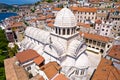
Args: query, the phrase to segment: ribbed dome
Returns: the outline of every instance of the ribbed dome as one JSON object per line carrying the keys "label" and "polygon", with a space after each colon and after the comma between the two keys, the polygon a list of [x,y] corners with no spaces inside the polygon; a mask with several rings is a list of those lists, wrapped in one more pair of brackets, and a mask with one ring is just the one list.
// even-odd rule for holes
{"label": "ribbed dome", "polygon": [[76,60],[75,67],[82,68],[86,68],[90,66],[90,62],[87,55],[84,53],[82,54],[81,54],[79,58]]}
{"label": "ribbed dome", "polygon": [[55,20],[54,26],[59,27],[75,27],[77,23],[76,20],[75,16],[74,15],[71,10],[67,8],[64,8],[58,12],[56,17]]}

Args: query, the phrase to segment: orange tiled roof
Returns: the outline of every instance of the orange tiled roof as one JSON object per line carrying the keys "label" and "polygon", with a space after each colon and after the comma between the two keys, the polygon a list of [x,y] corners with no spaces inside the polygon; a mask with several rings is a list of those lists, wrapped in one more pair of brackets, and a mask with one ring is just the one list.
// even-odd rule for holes
{"label": "orange tiled roof", "polygon": [[112,61],[108,60],[104,58],[102,58],[99,65],[98,66],[92,78],[92,80],[120,80],[120,75],[119,77],[120,74],[118,70],[113,66],[112,65]]}
{"label": "orange tiled roof", "polygon": [[116,59],[120,60],[120,45],[113,45],[113,46],[110,51],[108,55]]}
{"label": "orange tiled roof", "polygon": [[45,59],[41,56],[40,56],[36,58],[35,57],[34,62],[38,65],[40,65],[44,60]]}
{"label": "orange tiled roof", "polygon": [[55,11],[59,11],[63,8],[58,8],[56,7],[52,9]]}
{"label": "orange tiled roof", "polygon": [[36,19],[32,19],[28,22],[36,22],[38,20]]}
{"label": "orange tiled roof", "polygon": [[58,70],[52,65],[48,67],[43,70],[48,78],[48,79],[52,79],[58,72]]}
{"label": "orange tiled roof", "polygon": [[56,66],[54,67],[58,70],[62,68],[61,67],[58,63],[54,61],[55,62],[50,62],[47,64],[39,68],[42,70],[44,68],[46,68],[50,66],[51,65]]}
{"label": "orange tiled roof", "polygon": [[86,28],[90,28],[90,24],[80,23],[80,22],[76,24],[79,26],[81,26]]}
{"label": "orange tiled roof", "polygon": [[30,60],[32,60],[40,55],[35,51],[31,49],[27,49],[29,50],[26,50],[22,52],[17,53],[16,56],[18,60],[21,64]]}
{"label": "orange tiled roof", "polygon": [[53,28],[54,26],[54,24],[53,23],[49,23],[47,24],[49,28],[50,27]]}
{"label": "orange tiled roof", "polygon": [[71,7],[71,10],[75,11],[84,12],[97,12],[97,8],[93,8],[83,7]]}
{"label": "orange tiled roof", "polygon": [[16,22],[12,24],[11,27],[15,27],[24,26],[24,23],[22,22]]}
{"label": "orange tiled roof", "polygon": [[84,37],[90,39],[99,41],[108,42],[109,42],[113,39],[111,38],[99,35],[88,33],[80,32],[80,35],[84,34]]}
{"label": "orange tiled roof", "polygon": [[103,22],[99,19],[95,21],[95,23],[100,24]]}
{"label": "orange tiled roof", "polygon": [[62,74],[57,75],[54,79],[55,80],[70,80],[68,79],[67,78],[65,75]]}
{"label": "orange tiled roof", "polygon": [[54,19],[50,19],[52,20],[46,20],[47,23],[51,23],[49,22],[54,23]]}
{"label": "orange tiled roof", "polygon": [[59,66],[57,62],[49,62],[48,64],[44,65],[41,67],[39,68],[42,70],[43,70],[48,78],[48,79],[52,79],[58,72],[61,68],[60,64]]}
{"label": "orange tiled roof", "polygon": [[55,17],[51,15],[47,15],[46,18],[53,18]]}

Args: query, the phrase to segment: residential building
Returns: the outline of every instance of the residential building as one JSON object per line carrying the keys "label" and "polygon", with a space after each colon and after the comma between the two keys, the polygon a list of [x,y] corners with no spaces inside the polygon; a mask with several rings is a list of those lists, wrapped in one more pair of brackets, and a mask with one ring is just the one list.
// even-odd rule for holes
{"label": "residential building", "polygon": [[[112,65],[112,61],[108,60],[104,58],[102,58],[96,70],[95,69],[95,73],[94,73],[92,78],[90,79],[93,80],[119,80],[120,79],[119,74],[120,76],[120,71]],[[99,77],[98,78],[98,76],[99,76]]]}
{"label": "residential building", "polygon": [[112,21],[114,25],[111,33],[114,34],[113,37],[116,37],[120,35],[120,9],[114,9],[116,10],[112,10],[112,12],[110,14],[110,18]]}
{"label": "residential building", "polygon": [[120,70],[120,53],[119,55],[120,51],[120,45],[113,45],[111,49],[109,51],[106,57],[107,59],[112,61],[114,66]]}
{"label": "residential building", "polygon": [[96,16],[97,12],[97,8],[93,8],[83,7],[71,7],[71,9],[75,15],[75,16],[77,20],[77,22],[85,23],[89,23],[92,24],[96,22],[94,21],[98,18]]}
{"label": "residential building", "polygon": [[[41,63],[39,63],[38,65],[43,64],[44,58],[41,56],[37,52],[31,49],[25,50],[26,51],[20,52],[16,54],[16,58],[17,58],[17,60],[16,63],[17,65],[20,65],[20,66],[24,67],[25,70],[30,73],[34,76],[37,75],[37,73],[35,67],[36,67],[36,64],[37,64],[36,57],[38,59],[40,58]],[[34,63],[34,61],[36,62],[36,64]],[[34,60],[35,59],[35,60]]]}
{"label": "residential building", "polygon": [[113,43],[112,38],[107,37],[94,34],[82,32],[80,32],[80,35],[83,36],[85,40],[88,47],[99,50],[102,56],[105,56],[107,51],[112,47]]}
{"label": "residential building", "polygon": [[104,36],[113,38],[114,32],[112,35],[112,31],[114,24],[113,25],[112,21],[102,21],[98,20],[95,26],[96,31],[97,29],[98,34]]}

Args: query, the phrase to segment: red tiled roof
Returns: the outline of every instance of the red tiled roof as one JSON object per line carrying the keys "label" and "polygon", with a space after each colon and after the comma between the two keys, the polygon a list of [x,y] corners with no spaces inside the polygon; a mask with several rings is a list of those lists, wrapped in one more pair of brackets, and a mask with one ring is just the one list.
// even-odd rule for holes
{"label": "red tiled roof", "polygon": [[63,8],[53,8],[54,11],[59,11]]}
{"label": "red tiled roof", "polygon": [[22,22],[16,22],[12,24],[11,27],[17,27],[24,26],[24,23]]}
{"label": "red tiled roof", "polygon": [[61,68],[60,64],[59,66],[57,62],[49,62],[48,64],[44,65],[41,67],[39,68],[42,70],[43,70],[48,78],[48,79],[52,79],[58,72]]}
{"label": "red tiled roof", "polygon": [[46,18],[53,18],[55,17],[51,15],[47,15]]}
{"label": "red tiled roof", "polygon": [[84,12],[97,12],[97,8],[93,8],[83,7],[71,7],[71,10],[75,11]]}
{"label": "red tiled roof", "polygon": [[112,65],[112,61],[108,60],[104,58],[102,58],[100,63],[97,68],[92,78],[92,80],[120,80],[120,75],[119,77],[120,74],[118,69],[113,66]]}
{"label": "red tiled roof", "polygon": [[31,49],[30,49],[22,52],[17,53],[16,56],[19,62],[22,63],[32,60],[40,55],[35,51]]}
{"label": "red tiled roof", "polygon": [[49,28],[50,27],[53,28],[54,26],[54,24],[53,23],[49,23],[47,24]]}
{"label": "red tiled roof", "polygon": [[100,24],[103,22],[99,19],[95,21],[95,23]]}
{"label": "red tiled roof", "polygon": [[68,80],[68,79],[65,75],[61,74],[57,75],[54,79],[55,80]]}
{"label": "red tiled roof", "polygon": [[41,56],[40,56],[36,58],[35,57],[34,61],[37,65],[41,64],[44,60],[45,59]]}
{"label": "red tiled roof", "polygon": [[120,60],[120,45],[113,45],[113,46],[110,51],[108,55],[116,59]]}
{"label": "red tiled roof", "polygon": [[84,37],[89,39],[101,41],[105,42],[109,42],[114,39],[107,37],[99,35],[88,33],[80,32],[80,35],[84,34]]}
{"label": "red tiled roof", "polygon": [[43,70],[48,78],[48,79],[52,79],[58,72],[58,70],[52,65],[48,67]]}
{"label": "red tiled roof", "polygon": [[81,26],[86,28],[90,28],[90,24],[80,23],[80,22],[76,24],[79,26]]}
{"label": "red tiled roof", "polygon": [[54,23],[54,19],[50,19],[52,20],[46,20],[47,23],[51,23],[49,22]]}

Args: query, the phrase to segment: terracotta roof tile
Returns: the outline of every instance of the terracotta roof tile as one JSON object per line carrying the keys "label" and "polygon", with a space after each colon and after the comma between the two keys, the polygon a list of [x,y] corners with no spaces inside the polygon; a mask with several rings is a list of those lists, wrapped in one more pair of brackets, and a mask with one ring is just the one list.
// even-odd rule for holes
{"label": "terracotta roof tile", "polygon": [[46,20],[47,23],[51,23],[49,22],[54,23],[55,20],[53,19],[49,20]]}
{"label": "terracotta roof tile", "polygon": [[97,19],[96,21],[95,19],[95,23],[100,24],[103,22],[99,19]]}
{"label": "terracotta roof tile", "polygon": [[34,62],[38,65],[40,65],[44,60],[45,59],[41,56],[40,56],[36,58],[35,57]]}
{"label": "terracotta roof tile", "polygon": [[97,40],[98,41],[109,42],[114,39],[107,37],[99,35],[88,33],[80,32],[80,35],[84,34],[84,37],[90,39]]}
{"label": "terracotta roof tile", "polygon": [[43,70],[48,78],[48,79],[52,79],[58,72],[58,70],[52,65],[48,67]]}
{"label": "terracotta roof tile", "polygon": [[76,24],[79,26],[81,26],[86,28],[90,28],[90,24],[80,23],[80,22]]}
{"label": "terracotta roof tile", "polygon": [[97,8],[93,8],[83,7],[71,7],[71,10],[75,11],[84,12],[97,12]]}
{"label": "terracotta roof tile", "polygon": [[44,68],[46,68],[50,66],[51,65],[56,66],[54,67],[58,70],[62,68],[61,67],[57,62],[49,62],[49,63],[39,68],[42,70]]}
{"label": "terracotta roof tile", "polygon": [[52,23],[48,23],[48,25],[47,23],[48,27],[54,28],[54,24]]}
{"label": "terracotta roof tile", "polygon": [[116,68],[112,66],[112,61],[102,58],[100,63],[97,68],[97,69],[94,74],[92,78],[92,80],[120,80],[120,75],[119,77],[120,74]]}
{"label": "terracotta roof tile", "polygon": [[46,18],[54,18],[54,16],[52,15],[47,15]]}
{"label": "terracotta roof tile", "polygon": [[[37,75],[29,79],[30,80],[44,80],[43,76],[42,76],[38,74]],[[27,80],[28,80],[28,79],[27,78]]]}
{"label": "terracotta roof tile", "polygon": [[21,52],[17,53],[16,56],[18,60],[21,64],[30,60],[32,60],[40,55],[35,51],[31,49]]}
{"label": "terracotta roof tile", "polygon": [[59,11],[63,8],[59,8],[55,7],[57,8],[53,8],[54,11]]}
{"label": "terracotta roof tile", "polygon": [[120,60],[120,45],[113,45],[113,46],[110,51],[108,55],[116,59]]}
{"label": "terracotta roof tile", "polygon": [[15,27],[24,26],[24,23],[22,22],[16,22],[12,24],[11,23],[11,27]]}
{"label": "terracotta roof tile", "polygon": [[39,68],[42,70],[43,70],[48,78],[48,79],[52,79],[58,72],[61,68],[60,65],[59,66],[57,62],[49,62],[48,64],[44,65],[41,67]]}
{"label": "terracotta roof tile", "polygon": [[54,79],[55,80],[69,80],[65,75],[61,74],[57,75]]}

